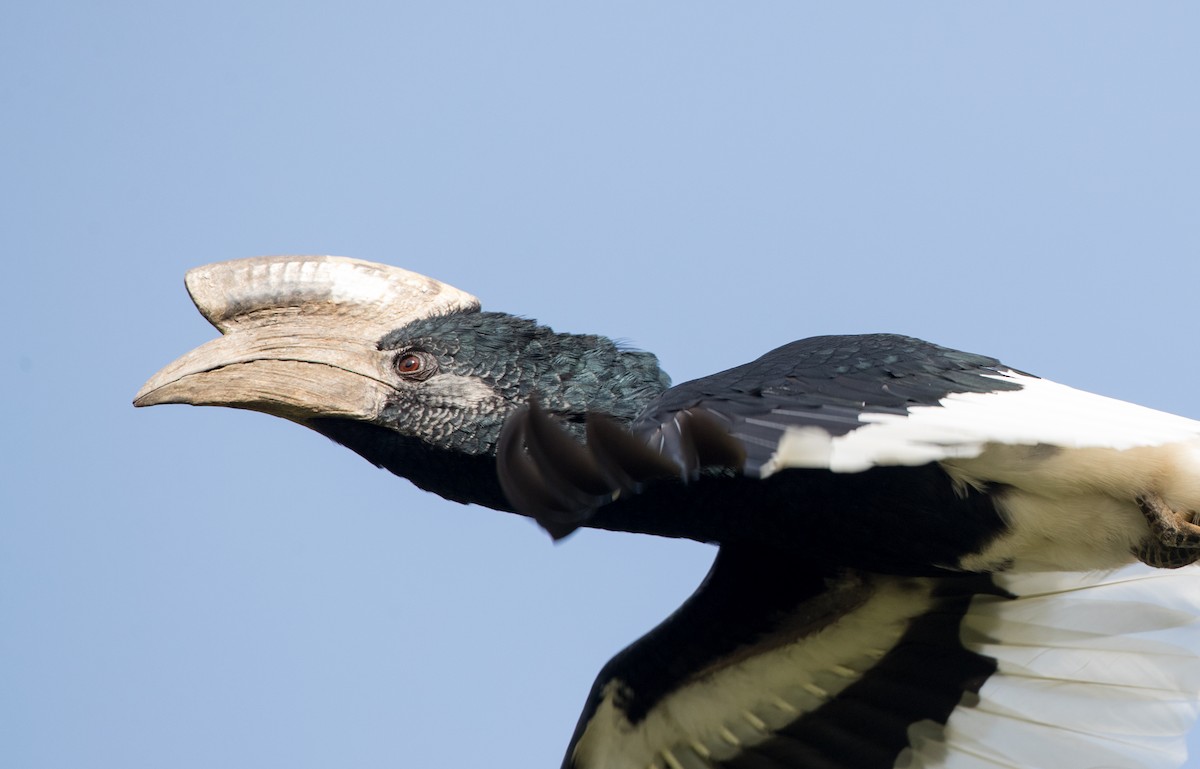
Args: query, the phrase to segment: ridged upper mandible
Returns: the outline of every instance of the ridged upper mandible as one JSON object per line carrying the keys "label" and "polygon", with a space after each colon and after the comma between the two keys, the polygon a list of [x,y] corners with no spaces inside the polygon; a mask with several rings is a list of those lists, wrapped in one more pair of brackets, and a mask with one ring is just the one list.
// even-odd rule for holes
{"label": "ridged upper mandible", "polygon": [[339,256],[285,256],[255,257],[215,263],[189,270],[185,279],[187,290],[201,314],[224,334],[236,328],[274,322],[283,317],[335,315],[385,330],[418,318],[479,309],[480,303],[476,297],[432,278],[397,267]]}

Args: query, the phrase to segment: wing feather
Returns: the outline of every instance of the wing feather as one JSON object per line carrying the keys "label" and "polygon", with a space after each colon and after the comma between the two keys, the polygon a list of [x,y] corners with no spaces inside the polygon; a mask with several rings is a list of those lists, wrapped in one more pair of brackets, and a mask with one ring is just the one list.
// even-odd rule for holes
{"label": "wing feather", "polygon": [[[784,591],[771,619],[744,639],[707,658],[692,645],[694,669],[648,687],[639,676],[639,659],[669,659],[680,650],[662,646],[681,629],[661,626],[613,660],[603,671],[564,764],[575,769],[668,767],[813,769],[1093,769],[1098,766],[1179,767],[1184,760],[1184,740],[1200,708],[1200,568],[1155,572],[1135,565],[1112,573],[1044,573],[988,578],[904,579],[847,573],[825,580],[823,590]],[[783,573],[758,567],[771,553],[743,554],[715,562],[713,574],[686,606],[663,625],[720,622],[740,593],[720,588]]]}
{"label": "wing feather", "polygon": [[805,339],[780,348],[746,365],[668,389],[635,423],[632,430],[650,441],[678,411],[701,408],[719,417],[746,449],[745,472],[764,476],[788,467],[820,468],[855,473],[878,465],[919,465],[932,461],[976,457],[990,444],[1124,449],[1200,440],[1200,422],[1071,388],[1009,368],[992,358],[956,351],[904,336],[879,334]]}

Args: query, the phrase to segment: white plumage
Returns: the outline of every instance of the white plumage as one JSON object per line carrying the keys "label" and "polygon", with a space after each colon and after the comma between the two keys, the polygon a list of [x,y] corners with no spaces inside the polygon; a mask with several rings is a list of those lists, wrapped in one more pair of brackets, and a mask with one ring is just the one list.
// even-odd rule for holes
{"label": "white plumage", "polygon": [[1021,598],[1014,601],[982,596],[975,599],[963,623],[963,638],[969,648],[997,659],[1000,667],[981,689],[977,706],[956,709],[944,730],[916,731],[913,753],[896,765],[908,769],[1149,769],[1182,767],[1186,759],[1184,738],[1200,714],[1200,568],[1194,566],[1172,571],[1152,569],[1138,563],[1110,573],[1050,573],[1006,575],[996,581]]}
{"label": "white plumage", "polygon": [[940,460],[976,458],[993,445],[1050,446],[1065,448],[1102,448],[1118,450],[1194,442],[1200,439],[1200,422],[1087,392],[1028,375],[1011,372],[986,377],[1021,385],[1021,390],[951,393],[932,406],[911,405],[905,414],[864,411],[858,418],[866,425],[838,437],[824,433],[827,447],[817,446],[818,427],[790,427],[780,441],[774,457],[761,471],[763,477],[786,467],[824,468],[837,472],[857,472],[880,465],[914,466]]}
{"label": "white plumage", "polygon": [[988,376],[1021,384],[1021,389],[981,393],[950,393],[935,406],[911,406],[905,415],[865,412],[860,417],[865,426],[838,437],[812,426],[788,428],[771,460],[760,470],[763,477],[790,467],[829,469],[844,474],[887,465],[914,466],[938,461],[957,483],[981,489],[1003,484],[1006,491],[995,499],[1010,529],[987,549],[948,566],[983,571],[1002,569],[1110,569],[1131,561],[1131,553],[1147,535],[1146,522],[1135,501],[1140,494],[1155,493],[1176,511],[1200,510],[1200,422],[1013,372]]}

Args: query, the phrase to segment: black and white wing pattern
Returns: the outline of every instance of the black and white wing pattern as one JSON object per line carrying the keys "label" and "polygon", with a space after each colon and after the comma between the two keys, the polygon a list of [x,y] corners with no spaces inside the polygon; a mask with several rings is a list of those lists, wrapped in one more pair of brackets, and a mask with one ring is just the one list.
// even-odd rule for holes
{"label": "black and white wing pattern", "polygon": [[745,473],[762,477],[788,467],[822,468],[838,472],[857,472],[880,465],[915,466],[935,461],[977,457],[991,444],[1122,449],[1196,440],[1200,435],[1199,422],[1073,389],[1012,369],[993,358],[954,350],[913,338],[889,334],[814,337],[786,344],[750,363],[669,389],[633,426],[633,430],[683,466],[688,458],[672,451],[679,444],[677,414],[702,414],[718,421],[745,448]]}
{"label": "black and white wing pattern", "polygon": [[567,752],[563,769],[1092,769],[1096,767],[1179,767],[1184,760],[1184,735],[1195,720],[1200,679],[1200,573],[1193,569],[1152,573],[1140,565],[1112,574],[1042,574],[1020,577],[961,576],[935,579],[890,577],[848,571],[826,576],[806,572],[779,552],[723,546],[706,581],[675,614],[612,660],[598,676]]}
{"label": "black and white wing pattern", "polygon": [[[760,476],[790,464],[851,472],[882,464],[921,464],[962,449],[945,448],[930,455],[925,447],[899,450],[900,438],[891,438],[891,455],[881,449],[847,452],[843,447],[854,433],[874,423],[908,419],[913,409],[944,406],[953,396],[1011,393],[1022,391],[1025,376],[988,357],[960,352],[908,337],[888,334],[814,337],[793,342],[769,352],[750,363],[677,386],[666,392],[632,427],[683,465],[688,459],[678,453],[678,414],[702,415],[717,420],[745,448],[745,473]],[[825,443],[821,450],[814,444],[803,456],[779,457],[779,452],[789,435],[810,436],[808,443]]]}
{"label": "black and white wing pattern", "polygon": [[1185,735],[1196,720],[1200,681],[1200,570],[1190,564],[1200,552],[1200,423],[1064,387],[1004,366],[995,360],[895,335],[811,338],[780,348],[751,363],[669,389],[630,426],[589,414],[584,444],[561,417],[532,403],[508,419],[497,452],[499,478],[510,501],[559,537],[584,525],[687,537],[722,545],[709,578],[678,612],[611,661],[598,678],[565,759],[567,769],[1091,769],[1099,767],[1180,767]]}
{"label": "black and white wing pattern", "polygon": [[[991,521],[981,519],[974,532],[960,531],[964,550],[942,566],[978,571],[1027,566],[1064,569],[1112,568],[1128,561],[1132,554],[1156,566],[1180,566],[1200,557],[1200,530],[1190,511],[1200,510],[1200,422],[1069,388],[1010,368],[991,358],[954,350],[900,335],[812,337],[785,345],[748,364],[670,388],[626,429],[595,415],[589,417],[587,447],[580,453],[566,434],[555,435],[535,406],[510,418],[498,455],[501,481],[510,500],[558,537],[581,525],[593,525],[592,512],[671,478],[689,482],[723,473],[773,483],[771,497],[776,507],[791,483],[796,508],[868,497],[880,478],[895,486],[896,476],[879,470],[913,468],[912,494],[927,490],[930,467],[963,497],[982,494],[995,511]],[[910,507],[948,531],[965,520],[955,501],[912,499]],[[812,494],[813,479],[823,474],[825,486],[840,484],[833,492]],[[864,523],[887,518],[886,510],[859,509]],[[814,520],[834,521],[839,510],[813,511]],[[708,532],[695,538],[724,541]],[[695,493],[680,504],[696,505]]]}

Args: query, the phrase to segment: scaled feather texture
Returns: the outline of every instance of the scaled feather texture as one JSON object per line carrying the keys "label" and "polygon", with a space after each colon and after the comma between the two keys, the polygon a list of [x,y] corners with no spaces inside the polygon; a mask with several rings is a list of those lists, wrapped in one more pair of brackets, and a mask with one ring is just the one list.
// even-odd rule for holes
{"label": "scaled feather texture", "polygon": [[625,349],[600,336],[559,333],[520,316],[482,311],[475,296],[400,268],[339,257],[277,256],[222,262],[192,270],[185,281],[197,308],[223,335],[160,370],[137,394],[136,406],[182,403],[252,409],[294,420],[443,498],[529,516],[558,540],[587,527],[686,538],[719,546],[708,577],[676,612],[616,656],[600,671],[566,750],[563,769],[1117,769],[1181,767],[1200,699],[1200,423],[1055,384],[985,357],[894,334],[812,337],[785,345],[741,366],[672,387],[651,353]]}

